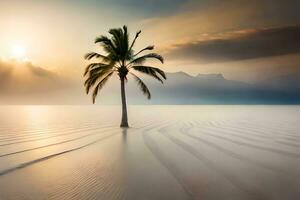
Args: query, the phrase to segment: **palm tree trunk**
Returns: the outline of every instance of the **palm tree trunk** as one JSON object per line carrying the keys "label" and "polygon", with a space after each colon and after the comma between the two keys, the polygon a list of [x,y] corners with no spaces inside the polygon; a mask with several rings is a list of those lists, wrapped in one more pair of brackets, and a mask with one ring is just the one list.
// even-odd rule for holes
{"label": "palm tree trunk", "polygon": [[127,109],[126,101],[125,88],[125,78],[122,77],[121,80],[121,92],[122,108],[122,118],[120,127],[128,127]]}

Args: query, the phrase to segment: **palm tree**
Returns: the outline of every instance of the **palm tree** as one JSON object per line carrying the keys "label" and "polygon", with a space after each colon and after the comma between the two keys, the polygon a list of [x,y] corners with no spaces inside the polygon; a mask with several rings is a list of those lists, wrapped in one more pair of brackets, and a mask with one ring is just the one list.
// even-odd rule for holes
{"label": "palm tree", "polygon": [[84,76],[87,77],[84,84],[85,85],[87,94],[89,94],[90,90],[93,90],[92,98],[94,104],[98,93],[113,74],[117,73],[120,79],[121,85],[122,114],[121,127],[128,127],[127,108],[125,90],[125,84],[127,81],[127,77],[128,73],[133,76],[143,93],[148,99],[152,98],[150,92],[145,83],[135,74],[130,71],[134,70],[152,77],[163,83],[163,79],[166,79],[165,72],[158,68],[144,65],[147,59],[155,59],[163,63],[164,59],[161,55],[154,53],[145,53],[146,51],[150,51],[154,49],[154,46],[148,46],[136,52],[133,49],[137,39],[142,31],[137,32],[133,40],[130,44],[128,31],[126,25],[122,28],[109,29],[110,38],[102,35],[95,39],[95,43],[100,45],[103,49],[106,55],[101,54],[94,52],[87,53],[84,59],[90,60],[94,58],[98,59],[98,62],[91,63],[85,68]]}

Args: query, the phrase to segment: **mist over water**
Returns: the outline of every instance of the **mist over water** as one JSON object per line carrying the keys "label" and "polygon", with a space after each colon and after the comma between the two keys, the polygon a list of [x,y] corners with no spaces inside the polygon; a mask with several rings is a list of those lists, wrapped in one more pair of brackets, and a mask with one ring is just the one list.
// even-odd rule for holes
{"label": "mist over water", "polygon": [[295,199],[299,195],[300,183],[300,106],[129,106],[129,121],[131,128],[127,129],[119,128],[121,109],[117,106],[2,106],[0,116],[0,199],[138,199],[238,199]]}

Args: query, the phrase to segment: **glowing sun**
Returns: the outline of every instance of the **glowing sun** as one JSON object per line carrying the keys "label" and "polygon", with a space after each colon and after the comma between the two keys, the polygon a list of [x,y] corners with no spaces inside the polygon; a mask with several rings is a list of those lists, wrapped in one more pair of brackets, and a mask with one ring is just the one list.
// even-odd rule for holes
{"label": "glowing sun", "polygon": [[24,46],[20,45],[14,45],[13,47],[12,45],[11,52],[11,56],[13,59],[22,60],[22,61],[27,60],[26,54],[26,50]]}

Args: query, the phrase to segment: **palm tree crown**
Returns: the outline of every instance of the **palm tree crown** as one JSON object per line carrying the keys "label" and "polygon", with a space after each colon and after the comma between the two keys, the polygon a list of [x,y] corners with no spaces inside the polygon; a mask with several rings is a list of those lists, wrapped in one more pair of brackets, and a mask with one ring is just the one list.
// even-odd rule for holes
{"label": "palm tree crown", "polygon": [[[126,108],[125,90],[124,87],[124,80],[127,81],[127,76],[129,72],[132,75],[139,85],[142,92],[148,99],[152,98],[150,92],[145,83],[136,75],[132,71],[134,70],[152,77],[163,83],[163,79],[166,79],[165,72],[158,68],[144,65],[147,59],[155,59],[163,63],[164,59],[161,55],[154,53],[144,53],[154,49],[154,46],[148,46],[136,52],[133,49],[137,39],[142,31],[137,32],[132,42],[130,44],[128,31],[126,25],[121,28],[109,29],[110,38],[106,36],[101,36],[96,38],[95,43],[100,44],[106,54],[104,55],[94,52],[87,53],[84,59],[90,60],[94,58],[98,58],[98,62],[91,63],[85,68],[84,76],[87,77],[84,84],[85,85],[87,94],[93,89],[92,98],[94,104],[98,93],[113,74],[117,73],[121,81],[122,103],[124,109],[124,103]],[[124,98],[125,102],[123,100],[123,94]],[[127,119],[127,112],[126,117]]]}

